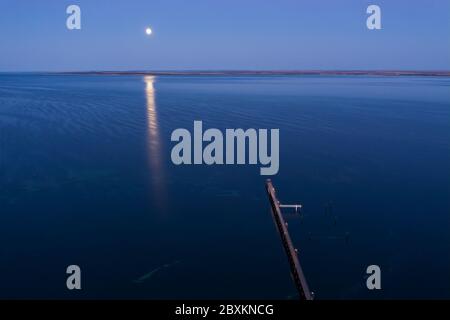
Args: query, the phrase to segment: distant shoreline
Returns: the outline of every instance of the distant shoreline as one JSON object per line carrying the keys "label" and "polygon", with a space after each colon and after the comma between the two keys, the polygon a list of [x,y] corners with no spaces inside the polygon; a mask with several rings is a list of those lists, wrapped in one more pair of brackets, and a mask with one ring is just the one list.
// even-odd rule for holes
{"label": "distant shoreline", "polygon": [[385,70],[363,70],[359,71],[333,70],[328,71],[314,70],[293,70],[289,71],[277,70],[260,71],[246,70],[233,70],[203,71],[198,71],[85,71],[63,72],[46,72],[46,74],[88,75],[125,75],[162,76],[166,75],[175,76],[231,76],[272,75],[330,75],[373,76],[437,76],[450,77],[450,71],[407,71]]}
{"label": "distant shoreline", "polygon": [[197,70],[175,71],[140,71],[135,71],[49,71],[12,72],[0,72],[0,75],[11,74],[59,75],[104,75],[125,76],[129,75],[148,76],[278,76],[276,75],[285,76],[334,76],[385,76],[389,77],[400,76],[419,76],[450,77],[450,71],[437,70],[433,71],[427,70],[422,71],[418,70],[414,71],[402,70],[263,70],[259,71],[251,70]]}

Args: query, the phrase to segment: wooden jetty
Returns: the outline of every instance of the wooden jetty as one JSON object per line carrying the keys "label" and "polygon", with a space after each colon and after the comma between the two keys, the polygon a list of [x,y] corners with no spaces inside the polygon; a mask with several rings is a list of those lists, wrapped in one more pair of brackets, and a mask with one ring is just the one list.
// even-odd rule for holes
{"label": "wooden jetty", "polygon": [[294,247],[287,228],[287,224],[284,219],[281,211],[281,207],[302,207],[299,205],[281,205],[276,196],[276,192],[269,178],[266,182],[266,188],[271,206],[271,210],[276,226],[281,238],[283,246],[289,262],[292,277],[300,296],[301,300],[313,300],[313,293],[309,289],[307,282],[301,267],[298,256],[298,250]]}

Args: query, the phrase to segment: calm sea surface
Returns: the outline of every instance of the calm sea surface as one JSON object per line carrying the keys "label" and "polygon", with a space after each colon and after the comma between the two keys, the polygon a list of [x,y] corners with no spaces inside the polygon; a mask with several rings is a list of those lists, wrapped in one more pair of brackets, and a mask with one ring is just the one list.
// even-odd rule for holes
{"label": "calm sea surface", "polygon": [[[1,74],[0,79],[0,298],[265,298],[296,299],[296,292],[290,277],[288,264],[270,213],[264,185],[265,177],[259,175],[259,166],[174,166],[170,159],[170,133],[177,128],[193,129],[193,120],[202,120],[204,128],[280,128],[280,171],[272,179],[282,202],[304,204],[303,216],[288,218],[291,235],[297,247],[307,280],[317,299],[338,298],[450,298],[450,79],[434,77],[256,76],[221,77],[181,76],[148,77],[134,76],[67,76],[28,74]],[[382,290],[370,293],[365,286],[367,265],[378,264],[382,272]],[[82,291],[74,292],[66,290],[66,266],[78,264],[82,271]]]}

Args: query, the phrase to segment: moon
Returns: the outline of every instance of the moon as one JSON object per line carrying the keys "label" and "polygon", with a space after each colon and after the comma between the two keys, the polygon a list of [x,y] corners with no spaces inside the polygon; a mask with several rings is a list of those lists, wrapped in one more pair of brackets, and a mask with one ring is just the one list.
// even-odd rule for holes
{"label": "moon", "polygon": [[145,32],[147,35],[151,35],[152,33],[152,29],[149,27],[147,27],[145,31]]}

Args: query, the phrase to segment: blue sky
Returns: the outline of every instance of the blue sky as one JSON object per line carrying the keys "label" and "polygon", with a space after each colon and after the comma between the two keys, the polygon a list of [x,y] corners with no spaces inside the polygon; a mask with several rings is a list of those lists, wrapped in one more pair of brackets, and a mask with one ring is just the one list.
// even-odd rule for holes
{"label": "blue sky", "polygon": [[[79,1],[53,0],[0,0],[0,71],[124,70],[252,69],[369,69],[450,70],[450,0],[392,0],[388,1],[344,0],[257,0],[192,0],[188,1],[172,0],[83,0]],[[80,5],[82,13],[82,30],[70,31],[66,28],[66,7],[71,4]],[[366,28],[366,9],[369,4],[378,4],[382,11],[382,30],[371,31]],[[148,38],[144,32],[147,25],[151,26],[154,34]]]}

